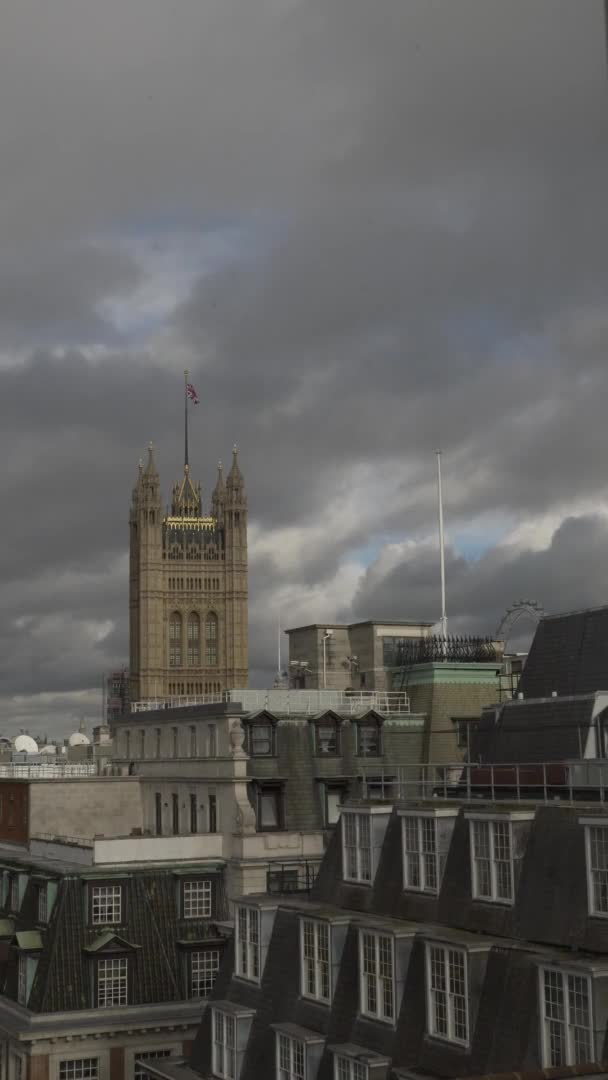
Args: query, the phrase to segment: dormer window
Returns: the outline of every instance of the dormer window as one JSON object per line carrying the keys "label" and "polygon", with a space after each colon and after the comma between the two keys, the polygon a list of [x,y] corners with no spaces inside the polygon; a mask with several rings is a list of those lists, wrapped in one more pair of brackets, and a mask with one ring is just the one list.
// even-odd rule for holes
{"label": "dormer window", "polygon": [[439,891],[452,835],[457,811],[450,808],[440,808],[432,811],[399,811],[402,821],[403,865],[403,885],[404,889],[437,895]]}
{"label": "dormer window", "polygon": [[91,925],[109,925],[122,923],[122,884],[107,884],[107,885],[91,886],[90,896],[91,910]]}
{"label": "dormer window", "polygon": [[341,722],[339,718],[330,713],[317,718],[314,722],[314,730],[315,752],[316,756],[335,756],[340,754],[341,750]]}
{"label": "dormer window", "polygon": [[356,727],[357,740],[356,753],[358,757],[376,757],[381,755],[382,751],[381,733],[382,727],[382,718],[370,715],[357,722]]}
{"label": "dormer window", "polygon": [[608,917],[608,819],[596,818],[581,819],[581,824],[585,825],[585,841],[587,872],[588,911],[590,915]]}
{"label": "dormer window", "polygon": [[372,883],[377,867],[380,851],[391,810],[390,806],[369,808],[360,811],[347,807],[343,808],[341,816],[343,868],[343,880],[368,885]]}
{"label": "dormer window", "polygon": [[268,716],[261,715],[257,718],[253,718],[247,725],[247,748],[248,752],[251,757],[265,757],[274,756],[276,744],[275,741],[275,725]]}
{"label": "dormer window", "polygon": [[472,894],[474,899],[511,905],[515,902],[516,874],[524,852],[530,823],[534,816],[534,812],[522,811],[509,811],[498,814],[465,813],[469,821],[472,882]]}

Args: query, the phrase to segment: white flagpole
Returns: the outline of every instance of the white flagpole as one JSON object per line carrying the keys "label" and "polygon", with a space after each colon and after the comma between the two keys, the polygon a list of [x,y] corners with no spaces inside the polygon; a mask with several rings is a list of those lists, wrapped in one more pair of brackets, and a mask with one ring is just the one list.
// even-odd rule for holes
{"label": "white flagpole", "polygon": [[437,466],[438,519],[439,531],[440,564],[441,584],[441,616],[440,620],[441,628],[441,635],[445,643],[447,639],[447,630],[448,626],[446,610],[445,564],[443,511],[442,498],[441,450],[436,450]]}

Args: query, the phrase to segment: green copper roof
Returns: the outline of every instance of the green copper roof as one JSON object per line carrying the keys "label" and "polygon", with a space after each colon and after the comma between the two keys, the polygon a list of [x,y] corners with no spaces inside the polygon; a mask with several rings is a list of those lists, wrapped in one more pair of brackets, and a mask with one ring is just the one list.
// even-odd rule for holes
{"label": "green copper roof", "polygon": [[16,933],[15,937],[18,948],[27,951],[37,951],[42,949],[43,945],[40,931],[22,931]]}

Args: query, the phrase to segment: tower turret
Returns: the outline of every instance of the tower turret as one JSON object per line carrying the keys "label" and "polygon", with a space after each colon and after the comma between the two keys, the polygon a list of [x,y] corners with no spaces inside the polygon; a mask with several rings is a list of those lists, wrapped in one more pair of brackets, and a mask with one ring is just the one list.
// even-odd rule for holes
{"label": "tower turret", "polygon": [[219,521],[223,514],[226,498],[226,486],[224,478],[222,461],[218,461],[218,467],[217,480],[212,495],[212,515]]}

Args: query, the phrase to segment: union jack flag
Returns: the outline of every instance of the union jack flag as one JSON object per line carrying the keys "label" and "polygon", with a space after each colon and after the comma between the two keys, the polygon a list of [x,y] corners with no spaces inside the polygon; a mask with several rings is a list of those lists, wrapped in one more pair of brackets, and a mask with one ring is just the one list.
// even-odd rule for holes
{"label": "union jack flag", "polygon": [[195,388],[192,383],[187,383],[186,390],[187,395],[192,401],[196,405],[198,405],[200,400]]}

